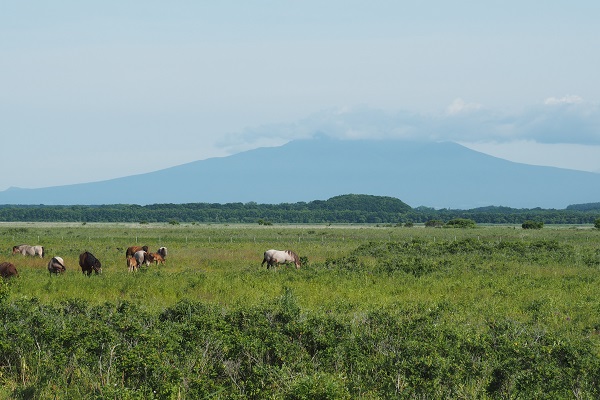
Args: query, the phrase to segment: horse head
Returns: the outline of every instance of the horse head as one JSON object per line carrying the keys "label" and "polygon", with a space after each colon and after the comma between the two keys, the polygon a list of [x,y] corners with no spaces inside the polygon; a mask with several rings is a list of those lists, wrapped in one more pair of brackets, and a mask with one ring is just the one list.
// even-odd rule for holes
{"label": "horse head", "polygon": [[92,267],[95,273],[97,274],[102,273],[101,263],[97,258],[94,262]]}
{"label": "horse head", "polygon": [[302,265],[299,257],[295,252],[291,251],[290,250],[289,254],[293,257],[294,263],[297,269],[299,269],[301,266]]}

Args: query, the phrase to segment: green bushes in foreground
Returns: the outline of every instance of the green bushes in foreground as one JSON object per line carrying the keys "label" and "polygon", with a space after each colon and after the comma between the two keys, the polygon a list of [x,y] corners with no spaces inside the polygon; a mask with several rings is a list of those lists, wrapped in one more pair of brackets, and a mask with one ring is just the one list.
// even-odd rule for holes
{"label": "green bushes in foreground", "polygon": [[88,306],[82,301],[69,300],[57,305],[44,305],[35,300],[21,301],[0,306],[0,320],[4,328],[0,333],[0,351],[2,395],[14,398],[117,398],[121,399],[230,398],[341,399],[348,398],[567,398],[576,397],[597,398],[600,393],[600,362],[588,337],[558,337],[534,322],[526,323],[504,318],[473,326],[450,324],[441,316],[447,312],[448,303],[429,308],[413,307],[397,311],[369,311],[349,319],[325,313],[306,312],[298,306],[292,292],[287,290],[273,304],[227,311],[198,302],[182,301],[157,314],[149,314],[130,303]]}

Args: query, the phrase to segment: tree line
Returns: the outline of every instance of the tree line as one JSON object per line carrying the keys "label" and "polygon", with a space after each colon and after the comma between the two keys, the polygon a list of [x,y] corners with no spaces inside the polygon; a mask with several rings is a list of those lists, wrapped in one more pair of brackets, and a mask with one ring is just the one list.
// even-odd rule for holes
{"label": "tree line", "polygon": [[128,204],[98,205],[0,205],[0,222],[127,222],[150,223],[164,222],[177,223],[257,223],[265,224],[284,223],[363,223],[403,225],[438,220],[446,222],[457,219],[467,219],[483,224],[520,224],[526,221],[536,221],[548,224],[593,224],[600,216],[600,203],[569,206],[565,209],[519,209],[493,206],[464,210],[421,207],[413,208],[395,197],[350,194],[333,197],[327,200],[318,200],[307,202],[272,204],[258,204],[254,202],[220,204],[216,203],[155,204],[145,206]]}

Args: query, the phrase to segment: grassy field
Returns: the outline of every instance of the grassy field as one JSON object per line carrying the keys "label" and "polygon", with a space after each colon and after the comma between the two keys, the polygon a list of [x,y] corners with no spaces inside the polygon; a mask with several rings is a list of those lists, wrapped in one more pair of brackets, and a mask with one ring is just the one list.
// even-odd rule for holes
{"label": "grassy field", "polygon": [[[386,226],[346,225],[285,226],[170,224],[14,224],[0,224],[2,260],[14,263],[21,276],[3,285],[3,322],[8,332],[30,332],[16,351],[9,345],[2,346],[0,378],[5,396],[17,398],[153,398],[596,398],[600,393],[600,301],[597,294],[600,283],[600,232],[588,226],[551,226],[532,231],[513,226],[482,226],[472,229],[405,228]],[[162,245],[170,249],[166,265],[151,265],[134,274],[127,271],[124,251],[130,245],[148,245],[152,252]],[[303,268],[283,267],[269,270],[261,266],[262,252],[271,248],[295,250],[304,260]],[[108,326],[100,347],[89,348],[84,338],[57,341],[56,332],[97,329],[97,319]],[[87,249],[102,261],[103,274],[89,277],[82,275],[77,262],[79,254]],[[10,255],[13,244],[42,244],[47,252],[44,259]],[[50,276],[45,265],[54,255],[64,258],[68,271],[60,276]],[[54,362],[60,371],[54,379],[44,375]],[[145,338],[144,354],[132,334]],[[106,377],[106,360],[113,362],[113,373]],[[40,320],[47,321],[47,331],[38,332]],[[119,324],[127,315],[128,329]],[[42,349],[40,343],[46,343],[53,351]],[[86,316],[81,320],[72,319],[74,314]]]}

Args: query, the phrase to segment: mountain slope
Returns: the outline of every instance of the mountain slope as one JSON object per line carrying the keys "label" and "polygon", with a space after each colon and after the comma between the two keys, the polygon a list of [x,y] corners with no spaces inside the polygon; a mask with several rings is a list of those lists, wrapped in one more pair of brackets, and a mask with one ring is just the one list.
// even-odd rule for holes
{"label": "mountain slope", "polygon": [[453,208],[464,209],[492,205],[499,205],[520,208],[563,208],[570,204],[596,202],[600,200],[600,174],[528,165],[511,162],[483,154],[453,143],[421,143],[387,140],[342,141],[322,138],[294,141],[280,147],[256,149],[226,157],[198,161],[150,173],[99,182],[35,189],[11,189],[0,193],[0,204],[118,204],[190,203],[197,202],[222,203],[236,202],[279,203],[327,199],[341,194],[356,193],[395,197],[414,207],[422,205],[438,208]]}

